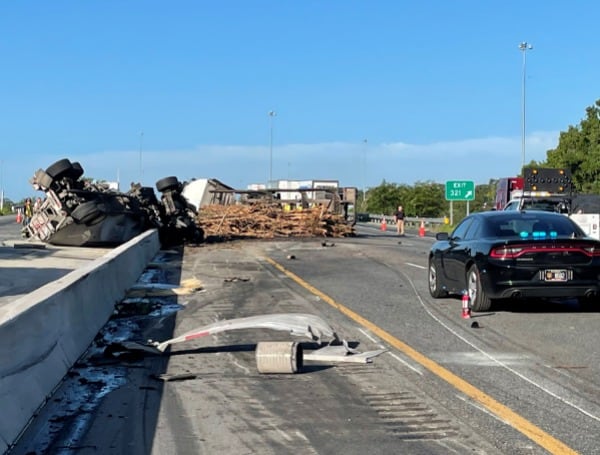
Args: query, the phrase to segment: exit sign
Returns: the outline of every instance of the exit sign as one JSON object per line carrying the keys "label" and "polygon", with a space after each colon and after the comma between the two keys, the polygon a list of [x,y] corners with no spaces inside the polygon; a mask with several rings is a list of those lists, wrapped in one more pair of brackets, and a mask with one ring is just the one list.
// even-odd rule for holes
{"label": "exit sign", "polygon": [[447,201],[471,201],[475,199],[475,186],[473,181],[446,181],[445,195]]}

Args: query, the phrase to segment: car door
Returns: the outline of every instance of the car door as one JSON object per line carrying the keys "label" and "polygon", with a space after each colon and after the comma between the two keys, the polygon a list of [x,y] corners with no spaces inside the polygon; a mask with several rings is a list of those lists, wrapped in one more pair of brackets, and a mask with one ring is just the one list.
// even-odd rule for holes
{"label": "car door", "polygon": [[448,244],[448,248],[442,253],[443,266],[448,287],[455,291],[459,291],[464,288],[466,278],[465,265],[471,253],[473,233],[477,230],[478,224],[473,216],[464,219],[451,234]]}

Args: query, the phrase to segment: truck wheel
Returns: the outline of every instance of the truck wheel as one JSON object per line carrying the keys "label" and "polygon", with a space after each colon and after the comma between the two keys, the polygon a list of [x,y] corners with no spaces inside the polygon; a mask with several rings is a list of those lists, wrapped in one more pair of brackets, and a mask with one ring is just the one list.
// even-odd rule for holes
{"label": "truck wheel", "polygon": [[87,224],[96,219],[100,217],[103,213],[100,206],[98,202],[94,201],[89,201],[81,204],[76,207],[71,213],[71,217],[78,223],[83,224]]}
{"label": "truck wheel", "polygon": [[72,165],[69,159],[63,159],[56,162],[50,166],[46,169],[46,173],[54,179],[59,179],[67,173],[72,170]]}
{"label": "truck wheel", "polygon": [[162,193],[163,192],[173,189],[175,189],[179,187],[179,182],[176,176],[169,176],[171,177],[166,177],[156,182],[156,187],[158,191]]}
{"label": "truck wheel", "polygon": [[73,162],[72,164],[72,168],[70,172],[68,172],[68,177],[75,181],[79,179],[84,173],[84,171],[80,163],[78,162]]}

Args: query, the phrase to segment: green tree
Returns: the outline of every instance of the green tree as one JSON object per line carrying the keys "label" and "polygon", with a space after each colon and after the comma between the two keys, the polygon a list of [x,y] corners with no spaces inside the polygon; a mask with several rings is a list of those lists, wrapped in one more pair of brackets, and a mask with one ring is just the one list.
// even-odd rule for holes
{"label": "green tree", "polygon": [[582,193],[600,193],[600,99],[586,109],[586,116],[578,126],[570,126],[566,132],[560,132],[558,147],[547,151],[547,160],[543,165],[547,167],[558,168],[564,167],[570,169],[574,183],[578,191]]}
{"label": "green tree", "polygon": [[13,203],[11,199],[7,198],[4,198],[3,205],[2,209],[0,214],[3,215],[11,214],[12,213],[11,209],[14,203]]}
{"label": "green tree", "polygon": [[399,185],[386,182],[384,179],[379,186],[372,188],[368,191],[367,206],[368,213],[379,213],[387,215],[390,215],[394,213],[398,205],[401,204],[402,198],[402,192]]}
{"label": "green tree", "polygon": [[426,182],[416,182],[412,193],[412,197],[407,205],[410,209],[406,212],[409,216],[428,217],[439,217],[444,211],[446,206],[445,197],[445,186],[431,181]]}
{"label": "green tree", "polygon": [[476,212],[490,210],[493,208],[496,196],[496,192],[497,180],[491,179],[489,183],[487,184],[476,185],[475,192],[475,200],[471,202],[470,207],[470,212]]}

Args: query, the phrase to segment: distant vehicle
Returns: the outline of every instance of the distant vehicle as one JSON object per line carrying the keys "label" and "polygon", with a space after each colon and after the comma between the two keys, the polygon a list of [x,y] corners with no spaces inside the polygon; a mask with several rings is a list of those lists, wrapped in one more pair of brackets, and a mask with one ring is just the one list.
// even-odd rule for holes
{"label": "distant vehicle", "polygon": [[498,182],[495,206],[496,210],[512,210],[535,209],[565,213],[571,213],[572,199],[575,193],[570,171],[562,168],[525,168],[524,177],[503,178]]}
{"label": "distant vehicle", "polygon": [[587,303],[597,297],[600,290],[600,241],[591,238],[570,218],[561,214],[542,211],[489,211],[471,214],[462,220],[451,233],[438,233],[429,253],[428,283],[431,297],[438,298],[468,290],[472,311],[489,311],[496,300],[515,298],[528,298],[573,297]]}
{"label": "distant vehicle", "polygon": [[[525,172],[524,183],[522,189],[512,191],[512,198],[501,210],[540,210],[565,214],[575,221],[589,237],[600,239],[600,195],[578,195],[575,190],[569,170],[560,168],[527,168]],[[499,182],[498,194],[502,193]]]}
{"label": "distant vehicle", "polygon": [[562,213],[569,213],[571,210],[571,199],[565,196],[554,196],[548,192],[537,192],[537,194],[511,200],[504,208],[503,210],[538,210]]}
{"label": "distant vehicle", "polygon": [[63,158],[47,168],[36,171],[31,181],[33,188],[46,194],[40,209],[33,216],[28,225],[23,228],[23,236],[34,238],[54,245],[99,247],[104,246],[114,246],[124,243],[148,229],[157,228],[162,245],[172,245],[187,242],[200,243],[203,239],[203,231],[195,223],[196,211],[182,195],[184,185],[175,176],[166,177],[155,183],[161,195],[160,202],[151,187],[144,187],[138,184],[133,185],[126,194],[111,189],[109,184],[94,183],[82,178],[84,171],[80,164]]}
{"label": "distant vehicle", "polygon": [[496,195],[494,207],[495,210],[503,210],[509,202],[509,201],[517,199],[517,194],[521,195],[523,190],[524,182],[523,177],[507,177],[505,178],[500,178],[496,187]]}

